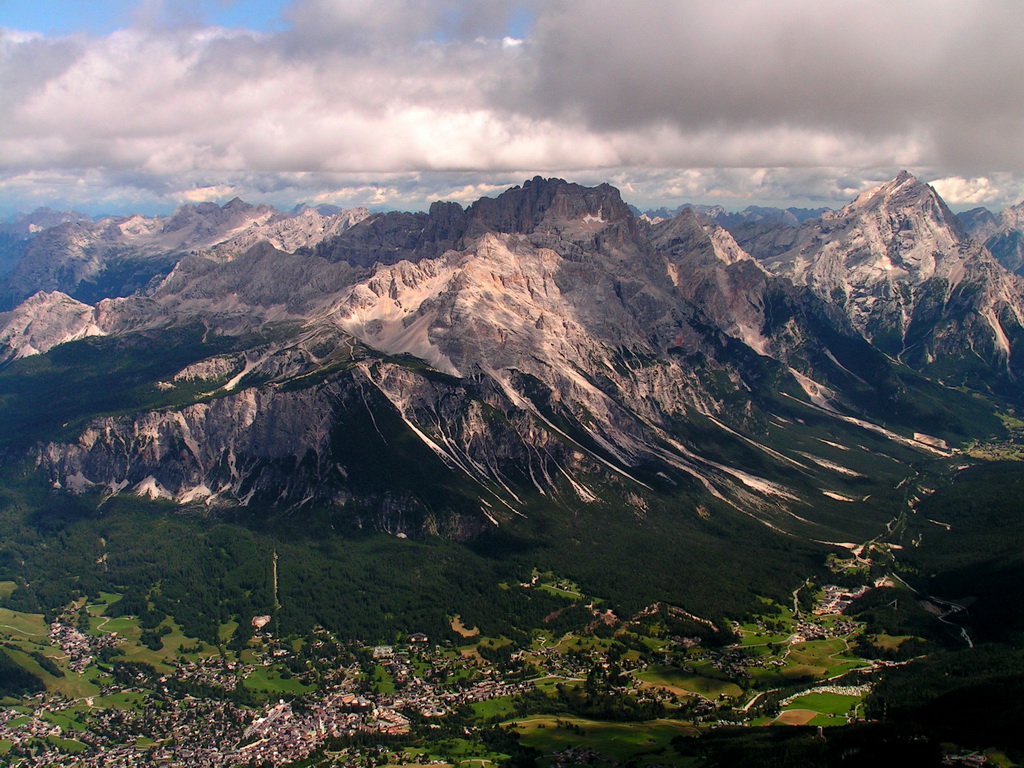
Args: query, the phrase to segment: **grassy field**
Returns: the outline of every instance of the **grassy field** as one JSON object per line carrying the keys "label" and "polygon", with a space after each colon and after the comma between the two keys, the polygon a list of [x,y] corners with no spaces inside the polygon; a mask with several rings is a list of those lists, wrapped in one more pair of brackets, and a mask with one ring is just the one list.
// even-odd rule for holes
{"label": "grassy field", "polygon": [[860,706],[863,697],[821,692],[812,692],[799,697],[792,701],[775,720],[775,724],[796,725],[829,726],[844,725],[848,723],[848,718]]}
{"label": "grassy field", "polygon": [[687,693],[700,695],[706,698],[715,699],[722,695],[732,698],[737,698],[743,695],[743,690],[737,685],[731,682],[688,672],[675,667],[663,666],[653,666],[636,675],[638,679],[655,687],[663,688],[678,695]]}
{"label": "grassy field", "polygon": [[747,622],[740,625],[740,644],[746,647],[764,646],[771,643],[784,644],[792,634],[795,625],[792,608],[782,605],[777,607],[780,613],[761,616],[761,620],[773,625],[778,622],[780,628],[773,630],[763,630],[754,622]]}
{"label": "grassy field", "polygon": [[395,683],[392,677],[386,669],[381,665],[376,665],[374,672],[374,687],[378,693],[385,695],[390,695],[394,693],[396,689]]}
{"label": "grassy field", "polygon": [[[80,698],[97,695],[100,691],[99,686],[90,681],[87,676],[69,673],[64,660],[59,658],[55,658],[56,663],[65,673],[65,677],[56,677],[42,669],[38,662],[27,653],[13,648],[7,650],[11,658],[20,666],[43,681],[47,691],[59,693],[70,698]],[[53,650],[48,648],[50,656],[54,656]]]}
{"label": "grassy field", "polygon": [[607,651],[611,645],[612,638],[601,638],[593,636],[582,636],[567,634],[552,643],[548,643],[547,647],[555,652],[564,654],[573,651],[598,651],[603,653]]}
{"label": "grassy field", "polygon": [[585,596],[578,592],[566,589],[550,584],[539,584],[537,589],[557,597],[565,597],[574,600],[582,600]]}
{"label": "grassy field", "polygon": [[502,697],[476,702],[471,705],[475,715],[482,720],[486,720],[497,717],[506,718],[510,716],[513,712],[514,706],[512,697]]}
{"label": "grassy field", "polygon": [[890,650],[895,651],[906,641],[912,639],[911,635],[896,636],[880,633],[873,637],[871,644],[880,649],[885,650]]}
{"label": "grassy field", "polygon": [[825,672],[825,668],[821,667],[802,665],[795,665],[784,668],[781,672],[782,677],[786,680],[790,681],[801,680],[807,678],[821,678]]}
{"label": "grassy field", "polygon": [[276,671],[258,667],[244,680],[243,685],[251,690],[267,692],[273,694],[292,694],[298,696],[307,692],[310,688],[294,678],[288,679],[281,678]]}
{"label": "grassy field", "polygon": [[665,753],[671,754],[670,740],[677,735],[697,735],[697,730],[690,725],[679,721],[659,720],[637,723],[617,723],[597,721],[568,716],[529,716],[514,722],[514,727],[521,735],[523,744],[539,749],[544,755],[546,764],[553,753],[572,747],[583,746],[618,762],[632,759],[640,763],[663,763]]}
{"label": "grassy field", "polygon": [[116,631],[125,641],[118,646],[124,660],[147,663],[162,672],[171,671],[170,663],[183,656],[180,651],[183,646],[195,646],[197,641],[184,635],[178,625],[172,619],[166,619],[158,626],[170,628],[171,632],[161,637],[161,648],[154,650],[141,643],[142,628],[136,617],[121,617],[116,619],[111,619],[108,624],[103,625],[104,618],[90,619],[103,627],[101,633]]}
{"label": "grassy field", "polygon": [[746,625],[741,628],[740,645],[747,647],[756,647],[765,646],[769,644],[782,644],[787,641],[791,633],[785,632],[774,633],[762,632],[751,625]]}
{"label": "grassy field", "polygon": [[549,676],[537,679],[533,681],[534,686],[539,690],[551,695],[555,693],[560,685],[566,688],[576,688],[583,684],[583,679],[568,678],[559,676]]}
{"label": "grassy field", "polygon": [[137,709],[143,706],[146,700],[146,696],[140,693],[134,692],[121,692],[107,696],[97,697],[94,701],[94,706],[98,708],[110,708],[124,710]]}
{"label": "grassy field", "polygon": [[862,697],[822,692],[814,692],[799,697],[792,703],[791,708],[812,710],[820,714],[831,715],[845,715],[862,700]]}
{"label": "grassy field", "polygon": [[779,725],[794,725],[799,726],[806,725],[819,716],[815,711],[794,708],[783,712],[772,722]]}
{"label": "grassy field", "polygon": [[99,635],[115,633],[119,635],[124,635],[132,629],[138,627],[137,620],[131,617],[109,617],[102,615],[94,615],[89,618],[90,633],[97,636]]}
{"label": "grassy field", "polygon": [[86,730],[86,726],[68,715],[64,713],[43,712],[42,718],[59,726],[65,731],[81,731]]}
{"label": "grassy field", "polygon": [[47,739],[57,747],[65,752],[74,753],[82,752],[87,749],[87,746],[81,742],[74,740],[63,739],[55,736],[51,736]]}
{"label": "grassy field", "polygon": [[90,615],[95,616],[104,615],[109,606],[120,600],[122,596],[116,593],[102,592],[101,591],[99,601],[87,605],[86,609]]}
{"label": "grassy field", "polygon": [[41,614],[31,614],[18,612],[0,607],[0,634],[8,637],[13,640],[28,639],[45,642],[49,629]]}
{"label": "grassy field", "polygon": [[222,643],[226,643],[230,641],[239,626],[238,622],[234,620],[230,620],[219,627],[218,632],[218,640]]}
{"label": "grassy field", "polygon": [[840,638],[832,638],[827,640],[815,640],[796,644],[792,646],[786,656],[787,665],[782,674],[788,678],[795,678],[807,676],[831,677],[858,667],[864,666],[864,662],[851,654],[846,641]]}
{"label": "grassy field", "polygon": [[[436,742],[425,748],[407,748],[400,753],[406,760],[399,765],[408,765],[410,760],[420,764],[427,760],[440,762],[432,763],[439,768],[449,767],[482,768],[508,759],[508,755],[496,754],[480,743],[462,738],[447,738]],[[381,768],[389,768],[386,764]]]}

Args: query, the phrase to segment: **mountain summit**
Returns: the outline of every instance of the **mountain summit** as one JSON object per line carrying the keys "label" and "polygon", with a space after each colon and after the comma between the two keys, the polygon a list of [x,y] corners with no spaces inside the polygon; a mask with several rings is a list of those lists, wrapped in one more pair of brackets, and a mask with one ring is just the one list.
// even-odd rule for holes
{"label": "mountain summit", "polygon": [[968,238],[963,227],[934,190],[904,171],[891,181],[865,193],[843,209],[802,227],[792,248],[763,262],[770,270],[811,288],[817,295],[841,308],[864,337],[887,353],[922,368],[940,359],[982,358],[989,367],[1019,375],[1022,371],[1016,350],[1022,334],[1024,303],[1021,281],[1001,268],[987,250]]}
{"label": "mountain summit", "polygon": [[[538,178],[467,207],[436,202],[427,213],[335,214],[329,221],[311,209],[246,225],[206,248],[175,256],[170,273],[139,292],[88,304],[55,292],[40,294],[0,319],[0,337],[13,357],[46,351],[59,362],[64,341],[99,368],[132,369],[107,386],[131,386],[113,403],[106,393],[56,397],[30,429],[10,428],[7,437],[58,487],[103,494],[132,493],[210,507],[329,508],[349,524],[415,535],[479,536],[488,528],[520,525],[542,509],[574,513],[593,505],[643,516],[654,510],[698,509],[820,542],[844,542],[866,519],[848,512],[876,483],[899,482],[892,470],[922,456],[949,455],[941,439],[991,428],[991,417],[974,400],[914,372],[940,366],[952,378],[968,362],[996,383],[1017,375],[1020,283],[968,240],[932,189],[903,174],[838,211],[800,226],[794,247],[762,267],[721,227],[689,210],[658,224],[634,217],[615,189]],[[198,221],[249,220],[256,210],[236,202],[222,208],[184,209],[181,231],[195,232]],[[0,402],[0,416],[12,424],[32,409],[36,390]],[[117,224],[148,232],[152,225],[140,221]],[[291,253],[279,247],[305,241]]]}

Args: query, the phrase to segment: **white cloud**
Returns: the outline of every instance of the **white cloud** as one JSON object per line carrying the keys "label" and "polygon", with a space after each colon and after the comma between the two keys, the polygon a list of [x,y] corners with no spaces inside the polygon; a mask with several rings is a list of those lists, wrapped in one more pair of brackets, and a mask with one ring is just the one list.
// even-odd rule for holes
{"label": "white cloud", "polygon": [[[529,35],[508,36],[509,3],[498,0],[351,0],[295,0],[285,14],[292,27],[273,34],[165,23],[161,2],[138,26],[99,37],[52,38],[0,29],[0,173],[5,197],[31,179],[82,177],[100,200],[121,196],[175,200],[204,186],[266,194],[267,178],[278,177],[276,194],[334,195],[338,190],[382,189],[376,200],[412,200],[408,185],[449,195],[522,172],[617,180],[651,200],[685,194],[731,201],[831,200],[903,167],[922,169],[959,201],[1004,204],[1022,189],[1011,181],[1024,172],[1024,102],[1012,92],[1024,65],[1024,42],[1017,0],[788,0],[767,4],[752,0],[679,2],[590,0],[530,1],[537,18]],[[324,183],[359,177],[333,191]],[[69,189],[57,183],[54,198]]]}
{"label": "white cloud", "polygon": [[170,197],[175,200],[182,203],[199,203],[207,201],[228,199],[236,196],[237,189],[233,186],[227,185],[209,185],[180,191],[173,193]]}
{"label": "white cloud", "polygon": [[991,177],[975,177],[971,178],[949,177],[934,179],[930,183],[943,199],[952,206],[960,207],[975,206],[993,206],[999,208],[1012,204],[1024,198],[1024,181],[1009,174],[995,174]]}

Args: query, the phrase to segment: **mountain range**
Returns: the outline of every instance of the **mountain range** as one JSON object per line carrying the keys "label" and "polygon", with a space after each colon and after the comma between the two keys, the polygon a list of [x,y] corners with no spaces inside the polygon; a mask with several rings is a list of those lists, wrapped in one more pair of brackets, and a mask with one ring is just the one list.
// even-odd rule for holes
{"label": "mountain range", "polygon": [[237,198],[222,206],[211,203],[182,205],[171,217],[146,217],[138,215],[93,219],[75,212],[58,212],[42,209],[0,227],[0,243],[7,243],[0,257],[0,309],[10,309],[38,291],[59,291],[89,302],[144,291],[164,277],[182,257],[190,253],[202,253],[213,260],[238,253],[261,241],[290,252],[333,236],[370,214],[364,207],[347,211],[301,207],[286,214],[268,205],[253,206]]}
{"label": "mountain range", "polygon": [[415,537],[440,535],[469,541],[492,529],[522,526],[541,508],[576,515],[601,507],[641,520],[655,508],[714,522],[743,518],[784,536],[844,547],[875,530],[890,511],[877,503],[926,461],[956,461],[956,444],[1004,432],[996,412],[1014,409],[1024,365],[1024,283],[977,238],[1012,227],[1009,213],[986,229],[958,220],[932,188],[903,173],[837,211],[740,218],[723,227],[713,211],[685,208],[670,218],[636,215],[611,185],[589,187],[539,177],[467,207],[437,202],[426,213],[297,210],[287,214],[242,202],[185,206],[170,218],[87,219],[69,215],[33,234],[19,260],[0,282],[7,309],[0,319],[0,414],[9,426],[1,447],[29,461],[51,486],[83,494],[136,494],[203,509],[330,510],[351,525]]}

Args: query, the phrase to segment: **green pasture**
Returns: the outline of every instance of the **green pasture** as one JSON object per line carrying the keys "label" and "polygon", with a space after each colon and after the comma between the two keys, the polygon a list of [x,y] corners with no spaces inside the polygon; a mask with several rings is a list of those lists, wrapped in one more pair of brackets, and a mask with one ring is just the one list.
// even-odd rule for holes
{"label": "green pasture", "polygon": [[59,668],[66,672],[64,677],[56,677],[44,670],[34,658],[24,651],[9,647],[6,651],[14,662],[41,680],[47,691],[61,694],[70,698],[81,698],[95,695],[99,693],[99,687],[90,681],[85,675],[70,673],[67,669],[66,660],[54,657],[52,651],[49,655],[53,657]]}
{"label": "green pasture", "polygon": [[128,633],[133,627],[137,629],[138,625],[137,620],[132,617],[108,617],[100,613],[93,614],[91,609],[95,606],[90,606],[90,615],[89,624],[90,634],[96,636],[115,633],[120,636]]}
{"label": "green pasture", "polygon": [[888,650],[893,651],[898,650],[901,645],[908,640],[912,639],[913,635],[907,635],[897,636],[880,633],[873,637],[871,644],[877,648],[884,650]]}
{"label": "green pasture", "polygon": [[514,701],[513,697],[501,697],[473,703],[471,706],[477,718],[484,720],[488,720],[492,718],[498,717],[502,718],[512,716],[514,709]]}
{"label": "green pasture", "polygon": [[672,738],[678,735],[697,735],[696,728],[681,721],[659,720],[635,723],[603,722],[568,716],[537,715],[515,721],[512,726],[521,734],[522,743],[540,750],[545,757],[572,747],[583,746],[618,762],[649,756],[652,763],[662,762],[661,756],[670,750],[669,744]]}
{"label": "green pasture", "polygon": [[283,679],[275,669],[258,667],[242,682],[245,687],[255,691],[261,691],[273,694],[290,694],[299,696],[309,691],[310,687],[305,685],[295,678]]}
{"label": "green pasture", "polygon": [[23,613],[0,607],[0,634],[13,640],[21,640],[28,639],[45,643],[48,634],[49,628],[41,614],[33,614]]}
{"label": "green pasture", "polygon": [[825,640],[814,640],[796,644],[791,647],[785,658],[788,666],[782,673],[786,677],[791,678],[807,676],[830,677],[863,666],[864,662],[853,655],[846,641],[840,638],[832,638]]}
{"label": "green pasture", "polygon": [[49,736],[48,741],[62,751],[70,753],[79,753],[89,748],[84,744],[76,740],[63,739],[56,736]]}
{"label": "green pasture", "polygon": [[651,666],[646,670],[637,674],[637,679],[657,686],[672,689],[678,689],[712,699],[724,695],[731,698],[737,698],[743,695],[743,689],[734,683],[724,680],[692,673],[675,667],[663,666]]}
{"label": "green pasture", "polygon": [[823,715],[845,716],[862,701],[862,697],[824,692],[812,692],[799,697],[784,709],[798,709],[815,711]]}
{"label": "green pasture", "polygon": [[136,710],[140,708],[145,704],[147,697],[143,694],[135,692],[121,692],[106,696],[96,697],[93,702],[94,707],[99,708],[109,708],[123,710]]}
{"label": "green pasture", "polygon": [[87,730],[87,726],[70,716],[67,711],[57,713],[48,711],[41,714],[42,719],[60,726],[65,731],[80,731]]}
{"label": "green pasture", "polygon": [[111,624],[104,627],[104,633],[116,625],[118,633],[125,641],[118,646],[123,660],[148,664],[162,672],[171,671],[170,663],[180,657],[181,646],[194,646],[197,641],[184,635],[177,623],[169,618],[160,623],[159,627],[167,626],[172,630],[161,638],[161,648],[156,651],[141,643],[142,628],[136,617],[124,617],[120,619],[112,620]]}
{"label": "green pasture", "polygon": [[218,629],[218,640],[222,643],[226,643],[230,641],[239,626],[238,622],[234,620],[229,620],[228,622],[222,623]]}
{"label": "green pasture", "polygon": [[374,687],[378,693],[385,695],[390,695],[394,693],[396,689],[394,680],[387,670],[381,665],[376,665],[374,672]]}

